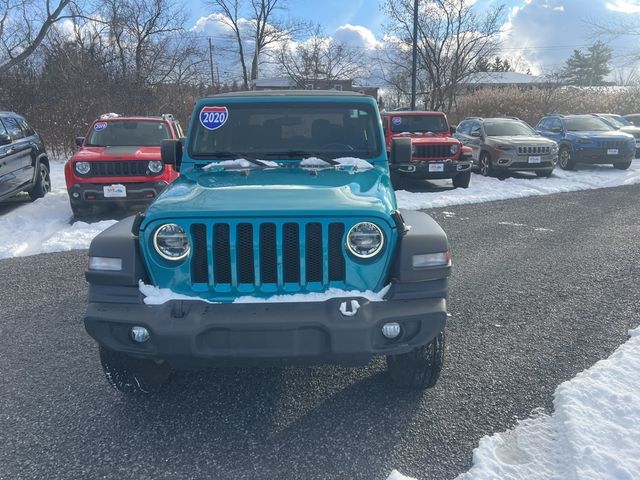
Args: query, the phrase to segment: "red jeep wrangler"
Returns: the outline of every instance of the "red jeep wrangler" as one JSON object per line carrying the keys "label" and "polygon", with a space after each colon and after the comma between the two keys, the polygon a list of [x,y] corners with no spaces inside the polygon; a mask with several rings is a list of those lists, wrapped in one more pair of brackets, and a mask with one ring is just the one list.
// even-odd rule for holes
{"label": "red jeep wrangler", "polygon": [[412,143],[412,158],[410,163],[390,165],[394,177],[402,176],[417,179],[440,179],[451,178],[455,187],[467,188],[470,181],[472,167],[471,148],[463,147],[459,141],[453,137],[454,129],[450,128],[445,114],[441,112],[415,111],[394,111],[381,114],[387,152],[391,151],[392,138],[410,138]]}
{"label": "red jeep wrangler", "polygon": [[172,115],[166,114],[159,117],[123,117],[116,114],[107,114],[94,121],[90,127],[85,137],[78,137],[74,140],[80,148],[65,165],[65,178],[72,210],[76,218],[87,215],[99,206],[118,207],[126,208],[135,205],[149,204],[179,174],[169,165],[162,164],[160,153],[160,145],[164,139],[177,139],[183,137],[183,132],[179,123]]}

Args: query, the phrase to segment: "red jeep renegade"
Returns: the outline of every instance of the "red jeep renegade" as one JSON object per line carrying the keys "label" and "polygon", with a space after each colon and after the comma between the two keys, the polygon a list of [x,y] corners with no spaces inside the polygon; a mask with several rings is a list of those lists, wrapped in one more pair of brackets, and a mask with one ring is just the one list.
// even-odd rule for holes
{"label": "red jeep renegade", "polygon": [[463,146],[453,135],[453,130],[449,125],[445,114],[441,112],[417,111],[394,111],[381,114],[387,152],[391,151],[392,138],[410,138],[412,145],[412,157],[409,163],[390,165],[394,178],[400,176],[418,179],[442,179],[451,178],[455,187],[467,188],[470,181],[472,166],[471,149]]}
{"label": "red jeep renegade", "polygon": [[85,216],[92,212],[95,207],[102,206],[127,208],[134,205],[149,204],[179,174],[169,165],[162,164],[159,147],[164,139],[179,139],[184,136],[180,124],[169,113],[160,117],[124,117],[114,114],[107,114],[94,121],[90,127],[85,137],[77,137],[75,141],[80,148],[65,165],[65,178],[70,200],[71,207],[75,217]]}

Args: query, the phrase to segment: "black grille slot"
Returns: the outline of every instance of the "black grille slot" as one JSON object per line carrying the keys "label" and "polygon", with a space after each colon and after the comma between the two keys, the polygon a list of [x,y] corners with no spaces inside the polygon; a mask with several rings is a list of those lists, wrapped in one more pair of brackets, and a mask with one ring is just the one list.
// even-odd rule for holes
{"label": "black grille slot", "polygon": [[135,161],[102,161],[90,162],[91,168],[90,172],[87,176],[115,176],[138,176],[155,175],[147,172],[148,161]]}
{"label": "black grille slot", "polygon": [[546,146],[531,146],[527,147],[518,147],[518,153],[522,155],[546,155],[550,153],[550,147]]}
{"label": "black grille slot", "polygon": [[416,147],[414,157],[417,158],[448,158],[452,156],[450,149],[452,147],[449,145],[418,145]]}
{"label": "black grille slot", "polygon": [[616,141],[598,141],[598,146],[602,148],[613,149],[618,149],[619,151],[623,149],[624,144],[620,142]]}
{"label": "black grille slot", "polygon": [[207,252],[206,229],[205,224],[193,224],[191,228],[191,233],[193,241],[193,251],[191,269],[191,277],[192,283],[208,283],[208,269]]}
{"label": "black grille slot", "polygon": [[252,224],[246,223],[237,224],[237,233],[236,248],[237,264],[238,282],[241,283],[253,284],[255,279],[254,272],[253,236],[253,229]]}
{"label": "black grille slot", "polygon": [[344,233],[344,224],[338,223],[331,223],[329,226],[329,242],[328,246],[329,250],[329,281],[343,281],[345,278],[345,261],[343,251],[342,240]]}
{"label": "black grille slot", "polygon": [[299,227],[297,223],[285,223],[283,227],[283,271],[284,281],[287,283],[296,283],[300,282],[300,260],[299,237]]}
{"label": "black grille slot", "polygon": [[230,230],[228,224],[216,224],[214,227],[214,273],[215,283],[231,283],[230,238],[229,239]]}
{"label": "black grille slot", "polygon": [[320,223],[310,223],[306,225],[306,252],[305,256],[306,272],[306,276],[307,282],[322,282],[323,278],[323,263],[322,240],[322,227]]}
{"label": "black grille slot", "polygon": [[260,269],[261,283],[277,283],[277,255],[276,232],[276,226],[272,223],[268,223],[260,225]]}

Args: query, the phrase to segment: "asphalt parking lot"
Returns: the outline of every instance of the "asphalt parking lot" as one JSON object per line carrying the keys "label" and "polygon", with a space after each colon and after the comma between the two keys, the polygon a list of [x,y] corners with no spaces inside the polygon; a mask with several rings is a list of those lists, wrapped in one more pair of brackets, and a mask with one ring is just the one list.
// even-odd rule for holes
{"label": "asphalt parking lot", "polygon": [[445,368],[437,387],[425,393],[398,389],[387,382],[382,358],[363,368],[326,367],[271,369],[221,369],[177,375],[155,399],[128,399],[110,388],[102,376],[95,345],[81,326],[87,288],[84,280],[85,252],[79,251],[0,260],[0,324],[0,479],[64,478],[149,479],[384,479],[393,468],[419,479],[449,479],[470,468],[473,450],[482,436],[506,429],[538,407],[552,408],[552,394],[558,384],[605,357],[627,339],[627,329],[638,325],[640,262],[640,185],[444,208],[430,211],[446,230],[452,243],[454,259]]}

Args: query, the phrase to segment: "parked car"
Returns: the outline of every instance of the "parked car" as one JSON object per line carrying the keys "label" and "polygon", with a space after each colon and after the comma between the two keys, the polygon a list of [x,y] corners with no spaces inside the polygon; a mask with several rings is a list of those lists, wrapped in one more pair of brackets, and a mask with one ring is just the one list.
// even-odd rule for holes
{"label": "parked car", "polygon": [[629,115],[624,115],[624,118],[630,123],[635,126],[640,126],[640,114],[627,114]]}
{"label": "parked car", "polygon": [[628,169],[635,154],[636,144],[632,135],[617,131],[606,122],[594,115],[561,115],[555,114],[542,117],[535,130],[542,135],[559,143],[559,158],[558,163],[561,168],[567,170],[573,169],[577,163],[601,164],[610,163],[617,169]]}
{"label": "parked car", "polygon": [[[439,225],[426,213],[399,209],[389,179],[387,156],[375,99],[352,92],[308,91],[260,91],[223,94],[197,101],[186,140],[164,140],[162,147],[162,161],[180,171],[180,176],[155,199],[144,214],[125,219],[96,236],[89,249],[89,302],[84,325],[97,342],[106,379],[123,392],[140,392],[159,387],[172,369],[228,364],[317,363],[366,364],[373,355],[385,355],[390,376],[401,385],[427,389],[435,384],[442,367],[450,259],[448,239]],[[392,140],[392,162],[408,162],[411,155],[410,138]]]}
{"label": "parked car", "polygon": [[77,137],[75,141],[80,148],[65,165],[65,178],[72,210],[75,217],[82,217],[92,212],[96,206],[125,208],[148,204],[171,182],[178,176],[173,167],[162,163],[160,153],[160,145],[164,139],[177,139],[183,136],[180,124],[172,115],[164,115],[160,117],[125,117],[114,114],[106,114],[93,122],[84,137]]}
{"label": "parked car", "polygon": [[635,126],[631,123],[624,117],[620,115],[610,114],[595,114],[600,118],[601,118],[617,130],[626,133],[633,135],[635,139],[636,148],[635,157],[640,159],[640,126]]}
{"label": "parked car", "polygon": [[501,176],[514,171],[528,171],[535,172],[538,177],[549,177],[552,173],[558,158],[558,146],[556,142],[543,137],[534,131],[527,123],[515,118],[484,118],[475,117],[465,119],[457,127],[455,136],[466,146],[471,148],[473,161],[483,176]]}
{"label": "parked car", "polygon": [[463,148],[459,141],[451,135],[453,130],[449,125],[446,115],[441,112],[417,111],[394,111],[381,114],[387,152],[391,154],[392,140],[398,138],[410,138],[413,146],[413,154],[408,162],[401,164],[391,162],[392,173],[405,178],[423,179],[452,179],[453,186],[465,188],[469,186],[472,165],[469,151]]}
{"label": "parked car", "polygon": [[32,200],[43,197],[50,191],[51,187],[49,159],[43,142],[41,138],[22,116],[12,112],[0,112],[0,202],[21,192],[27,192]]}

